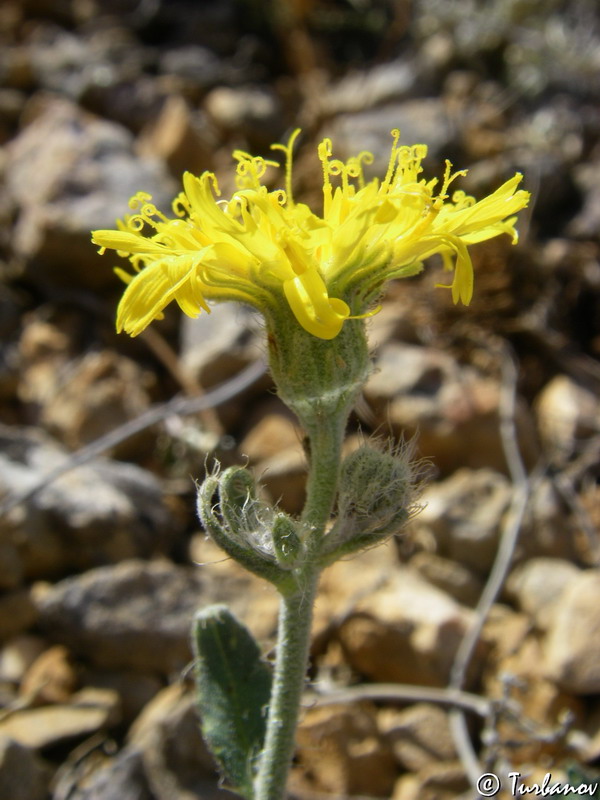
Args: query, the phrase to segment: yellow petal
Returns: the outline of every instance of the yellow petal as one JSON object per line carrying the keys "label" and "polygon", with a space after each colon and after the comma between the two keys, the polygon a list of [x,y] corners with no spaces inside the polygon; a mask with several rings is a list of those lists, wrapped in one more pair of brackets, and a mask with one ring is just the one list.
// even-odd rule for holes
{"label": "yellow petal", "polygon": [[286,298],[298,322],[310,333],[322,339],[333,339],[340,332],[343,322],[349,317],[350,309],[345,302],[337,298],[329,298],[325,284],[316,271],[312,270],[285,282],[283,286]]}

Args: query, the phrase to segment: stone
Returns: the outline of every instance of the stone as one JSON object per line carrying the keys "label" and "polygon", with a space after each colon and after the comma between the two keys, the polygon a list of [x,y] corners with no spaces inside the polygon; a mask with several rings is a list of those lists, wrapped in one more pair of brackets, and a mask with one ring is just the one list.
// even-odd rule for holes
{"label": "stone", "polygon": [[[141,369],[133,360],[104,349],[99,352],[92,352],[70,362],[66,367],[70,373],[69,382],[59,380],[45,396],[39,419],[41,425],[71,450],[75,450],[110,432],[119,426],[140,416],[150,405],[149,391],[152,387],[153,379],[150,373]],[[122,460],[139,460],[151,450],[152,441],[145,430],[136,436],[129,437],[110,451]]]}
{"label": "stone", "polygon": [[299,442],[295,443],[274,455],[260,462],[256,466],[255,472],[258,477],[260,485],[265,489],[269,496],[271,501],[290,514],[299,515],[304,507],[307,470],[306,457]]}
{"label": "stone", "polygon": [[347,660],[354,670],[373,681],[410,683],[431,686],[446,686],[457,648],[471,622],[473,613],[427,582],[415,570],[400,566],[374,591],[360,599],[339,625],[337,634]]}
{"label": "stone", "polygon": [[187,102],[180,96],[172,94],[166,101],[158,116],[141,131],[137,141],[137,152],[144,157],[158,156],[166,162],[173,175],[179,180],[186,170],[198,175],[211,167],[211,157],[210,144],[205,133],[203,137]]}
{"label": "stone", "polygon": [[544,649],[546,660],[547,676],[554,680],[564,689],[576,695],[586,695],[600,693],[600,569],[591,569],[582,572],[568,583],[563,592],[555,614],[548,629]]}
{"label": "stone", "polygon": [[248,431],[239,443],[239,450],[242,455],[248,457],[251,463],[257,465],[263,461],[277,455],[286,449],[296,447],[299,451],[303,452],[301,444],[303,433],[294,415],[277,400],[271,400],[256,409],[256,416],[249,421]]}
{"label": "stone", "polygon": [[49,779],[49,772],[30,749],[4,734],[0,734],[0,797],[12,800],[46,800],[47,796]]}
{"label": "stone", "polygon": [[541,478],[532,492],[523,521],[522,529],[515,551],[515,559],[545,557],[569,561],[579,561],[577,526],[570,517],[569,510],[554,478]]}
{"label": "stone", "polygon": [[389,747],[381,736],[372,710],[355,706],[351,709],[328,706],[307,711],[299,726],[297,733],[297,758],[316,785],[313,789],[337,796],[353,795],[388,796],[393,786],[396,775],[395,764]]}
{"label": "stone", "polygon": [[391,800],[453,800],[457,798],[466,797],[469,784],[464,768],[460,762],[456,761],[429,765],[417,774],[404,776],[400,778],[395,787]]}
{"label": "stone", "polygon": [[199,795],[194,792],[211,777],[216,785],[215,764],[202,739],[192,692],[180,682],[164,688],[146,707],[131,727],[127,737],[126,748],[128,752],[139,752],[153,796],[158,800],[169,800],[176,797],[182,800],[195,800]]}
{"label": "stone", "polygon": [[24,574],[23,564],[16,546],[10,533],[6,528],[3,532],[0,528],[0,591],[15,589],[21,585]]}
{"label": "stone", "polygon": [[474,470],[465,468],[458,470],[446,480],[428,485],[419,500],[424,507],[413,523],[416,532],[427,532],[439,554],[471,569],[477,575],[486,576],[495,559],[501,522],[510,502],[512,492],[510,483],[503,475],[489,469]]}
{"label": "stone", "polygon": [[567,375],[557,375],[545,386],[536,399],[536,409],[537,421],[540,437],[550,456],[556,459],[562,460],[570,456],[579,442],[592,435],[597,429],[600,419],[600,404],[594,392],[577,383]]}
{"label": "stone", "polygon": [[94,752],[81,759],[73,766],[63,764],[54,783],[53,800],[157,800],[149,788],[140,752],[123,749],[113,759],[106,759],[99,765],[95,763]]}
{"label": "stone", "polygon": [[20,694],[28,703],[38,705],[67,703],[79,684],[78,675],[71,655],[67,649],[60,644],[46,649],[31,665],[23,677],[20,687]]}
{"label": "stone", "polygon": [[265,641],[267,650],[272,646],[276,631],[279,605],[279,594],[262,579],[249,572],[234,560],[225,557],[223,552],[212,540],[202,533],[198,533],[192,536],[189,554],[190,560],[206,575],[210,585],[214,584],[213,594],[216,599],[210,602],[226,602],[232,611],[252,632],[256,640],[261,644]]}
{"label": "stone", "polygon": [[85,689],[71,696],[69,704],[44,706],[37,708],[27,708],[17,710],[0,720],[0,736],[8,736],[24,746],[34,750],[41,750],[60,744],[84,738],[104,728],[116,725],[120,719],[117,694],[108,690]]}
{"label": "stone", "polygon": [[[498,409],[500,386],[495,380],[483,376],[470,366],[461,366],[448,354],[432,348],[389,341],[379,351],[375,360],[375,368],[365,387],[365,395],[379,423],[391,427],[395,433],[409,439],[415,437],[418,454],[431,459],[439,472],[445,475],[461,467],[487,467],[506,472],[506,463],[499,431]],[[537,451],[531,432],[533,427],[526,405],[518,401],[516,419],[520,445],[528,464],[535,456]]]}
{"label": "stone", "polygon": [[266,491],[271,501],[276,503],[288,513],[299,514],[304,506],[307,468],[306,456],[302,444],[303,433],[293,415],[278,400],[267,401],[256,409],[256,418],[250,418],[248,432],[241,440],[238,447],[240,454],[249,458],[254,473],[262,489]]}
{"label": "stone", "polygon": [[96,291],[116,286],[110,264],[103,265],[90,241],[90,230],[114,227],[115,217],[128,213],[128,199],[141,190],[152,194],[155,205],[166,207],[174,193],[174,187],[163,163],[157,158],[136,158],[133,153],[133,136],[121,126],[91,116],[64,99],[37,96],[29,107],[27,117],[29,124],[7,145],[6,182],[7,190],[20,210],[12,242],[15,254],[29,265],[35,264],[34,282],[72,288],[83,287]]}
{"label": "stone", "polygon": [[206,91],[223,82],[223,76],[229,65],[218,58],[214,52],[206,47],[194,44],[190,44],[172,49],[167,49],[160,54],[158,66],[160,71],[166,75],[174,76],[182,81],[184,91],[187,96]]}
{"label": "stone", "polygon": [[338,622],[346,617],[364,597],[370,596],[387,580],[392,578],[399,563],[395,544],[391,539],[353,557],[339,560],[327,568],[322,575],[314,611],[313,630],[313,638],[318,644],[319,649],[326,648],[328,642],[337,643],[334,637]]}
{"label": "stone", "polygon": [[600,225],[600,162],[597,158],[593,161],[581,163],[574,170],[575,183],[583,195],[582,207],[570,222],[567,228],[568,233],[575,238],[593,239]]}
{"label": "stone", "polygon": [[572,563],[562,559],[541,557],[528,560],[513,570],[506,581],[506,594],[515,601],[522,611],[530,616],[539,630],[546,631],[552,626],[563,596],[570,583],[581,575],[581,570]]}
{"label": "stone", "polygon": [[374,154],[374,162],[369,168],[369,175],[385,175],[388,164],[392,141],[390,131],[398,128],[401,132],[401,144],[408,145],[423,143],[429,147],[430,165],[446,151],[453,135],[452,127],[442,101],[437,98],[420,98],[388,103],[377,108],[339,115],[328,123],[325,133],[332,138],[335,145],[335,157],[345,159],[366,150]]}
{"label": "stone", "polygon": [[[414,86],[417,76],[413,65],[407,61],[397,60],[373,66],[367,70],[353,71],[326,88],[322,96],[316,99],[331,118],[335,114],[348,113],[359,114],[368,109],[403,99],[414,90]],[[366,148],[362,145],[361,150]]]}
{"label": "stone", "polygon": [[145,673],[174,674],[185,668],[190,660],[189,630],[194,613],[206,603],[229,602],[236,614],[240,609],[248,612],[248,598],[239,593],[245,583],[232,577],[225,583],[219,579],[216,570],[185,567],[162,561],[130,560],[111,566],[92,569],[82,574],[67,578],[48,588],[37,600],[41,627],[53,641],[66,645],[74,654],[85,658],[98,668],[112,670],[138,670]]}
{"label": "stone", "polygon": [[25,589],[18,589],[0,594],[0,641],[8,640],[28,630],[37,620],[37,611],[29,591]]}
{"label": "stone", "polygon": [[397,762],[405,771],[416,772],[433,763],[456,760],[457,756],[449,724],[447,712],[438,706],[425,703],[417,703],[401,711],[394,709],[383,709],[378,716],[378,724],[391,746]]}
{"label": "stone", "polygon": [[[542,758],[552,759],[552,763],[557,763],[569,756],[570,746],[562,736],[536,738],[534,731],[558,730],[567,712],[571,715],[573,727],[580,728],[585,717],[585,703],[557,684],[554,678],[548,677],[548,664],[544,643],[537,633],[519,631],[518,615],[504,619],[500,625],[496,625],[493,648],[487,662],[481,691],[487,696],[499,698],[507,695],[509,704],[520,710],[518,716],[504,715],[496,722],[497,733],[502,741],[510,741],[514,763],[539,763]],[[486,623],[486,636],[490,636],[490,629]],[[523,720],[527,720],[527,728],[523,727]]]}
{"label": "stone", "polygon": [[31,634],[21,634],[6,642],[0,650],[0,682],[5,681],[19,685],[25,673],[47,647],[47,643],[41,637]]}
{"label": "stone", "polygon": [[260,346],[256,335],[257,319],[256,313],[241,304],[232,302],[223,302],[211,307],[210,313],[201,313],[198,318],[183,317],[181,322],[180,345],[180,356],[182,367],[192,380],[197,381],[202,387],[207,388],[225,381],[255,360]]}
{"label": "stone", "polygon": [[109,689],[117,693],[119,697],[122,721],[124,725],[130,724],[141,712],[144,708],[165,685],[157,675],[140,673],[130,670],[102,670],[91,668],[80,668],[80,679],[81,685],[91,688]]}
{"label": "stone", "polygon": [[[168,548],[179,528],[179,523],[163,498],[159,482],[150,472],[134,465],[114,460],[99,458],[64,474],[50,482],[11,514],[9,521],[14,538],[18,536],[18,550],[26,577],[46,577],[69,568],[82,569],[135,556],[147,556]],[[70,456],[54,440],[33,429],[0,426],[0,486],[10,496],[18,495],[36,485],[53,470],[65,464]]]}
{"label": "stone", "polygon": [[531,630],[531,620],[525,614],[515,611],[508,606],[496,603],[491,608],[484,625],[482,637],[490,644],[491,653],[486,666],[495,676],[497,671],[494,665],[496,661],[512,656],[520,649]]}
{"label": "stone", "polygon": [[410,561],[410,565],[421,573],[427,581],[448,594],[460,603],[473,608],[480,599],[484,584],[481,577],[463,564],[427,551],[420,551]]}
{"label": "stone", "polygon": [[204,107],[210,119],[225,132],[244,136],[254,147],[265,146],[277,141],[284,128],[279,101],[274,91],[266,85],[248,85],[241,87],[233,87],[219,86],[207,94],[204,101]]}

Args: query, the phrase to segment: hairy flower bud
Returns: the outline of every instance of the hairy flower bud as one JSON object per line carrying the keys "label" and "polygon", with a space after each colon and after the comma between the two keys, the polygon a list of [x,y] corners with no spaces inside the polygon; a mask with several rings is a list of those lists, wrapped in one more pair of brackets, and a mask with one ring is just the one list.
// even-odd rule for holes
{"label": "hairy flower bud", "polygon": [[286,514],[281,512],[275,516],[272,529],[272,536],[273,544],[277,560],[282,567],[287,568],[296,566],[301,560],[303,553],[303,545],[297,531],[297,523]]}
{"label": "hairy flower bud", "polygon": [[219,474],[218,466],[205,480],[198,490],[198,513],[207,533],[234,559],[251,571],[278,585],[287,582],[292,570],[301,563],[304,550],[297,523],[289,516],[257,497],[254,479],[249,470],[239,467],[232,467]]}
{"label": "hairy flower bud", "polygon": [[404,445],[395,448],[383,449],[372,444],[363,444],[342,462],[338,503],[338,514],[336,522],[327,536],[324,551],[330,561],[344,554],[366,548],[399,531],[415,510],[416,476],[415,464],[411,459],[411,448]]}

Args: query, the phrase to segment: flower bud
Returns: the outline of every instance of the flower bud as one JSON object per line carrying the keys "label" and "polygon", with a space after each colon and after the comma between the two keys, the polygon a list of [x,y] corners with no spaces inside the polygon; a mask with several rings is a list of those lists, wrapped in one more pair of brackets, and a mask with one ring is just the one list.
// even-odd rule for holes
{"label": "flower bud", "polygon": [[287,514],[280,512],[274,517],[272,529],[272,539],[276,557],[279,564],[285,568],[290,568],[296,566],[299,562],[303,553],[303,549],[302,542],[297,532],[297,524]]}
{"label": "flower bud", "polygon": [[229,468],[220,474],[218,466],[198,489],[198,512],[205,529],[212,539],[234,559],[251,571],[272,582],[280,588],[294,581],[292,571],[299,563],[304,549],[297,531],[297,524],[288,516],[257,497],[254,479],[248,470],[238,467]]}
{"label": "flower bud", "polygon": [[329,533],[324,551],[330,561],[333,554],[336,558],[344,554],[368,547],[385,538],[398,532],[414,511],[415,485],[415,466],[411,459],[411,448],[403,445],[385,450],[372,444],[363,444],[342,462],[338,506],[338,516],[335,524]]}

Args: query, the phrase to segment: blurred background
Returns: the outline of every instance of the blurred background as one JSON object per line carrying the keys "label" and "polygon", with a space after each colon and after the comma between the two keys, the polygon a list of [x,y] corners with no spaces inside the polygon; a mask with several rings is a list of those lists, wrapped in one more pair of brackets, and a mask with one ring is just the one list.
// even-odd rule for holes
{"label": "blurred background", "polygon": [[[205,538],[195,515],[194,483],[214,461],[251,464],[269,497],[294,514],[302,508],[304,487],[302,432],[275,395],[265,367],[260,319],[243,307],[223,305],[193,321],[172,310],[135,341],[114,332],[115,308],[123,288],[111,269],[119,259],[97,255],[89,230],[113,227],[136,191],[147,191],[167,214],[184,170],[216,172],[225,198],[233,188],[232,149],[265,155],[299,125],[294,194],[320,211],[322,176],[315,145],[327,135],[342,159],[366,149],[375,153],[372,176],[386,169],[393,128],[400,128],[404,144],[427,143],[426,178],[443,175],[444,158],[469,171],[459,187],[480,198],[519,170],[533,201],[519,219],[520,242],[513,248],[505,236],[473,248],[476,296],[468,309],[454,307],[448,292],[435,288],[442,266],[433,260],[421,277],[389,285],[381,312],[368,322],[375,368],[350,424],[349,447],[364,435],[411,439],[433,468],[422,498],[424,509],[396,541],[327,570],[316,615],[311,678],[321,689],[387,683],[444,688],[452,680],[500,707],[493,719],[469,715],[468,740],[481,765],[585,781],[600,757],[600,485],[600,13],[596,0],[177,0],[2,0],[0,21],[0,796],[16,800],[191,800],[224,796],[199,738],[187,673],[189,621],[196,607],[216,601],[229,603],[269,651],[275,634],[276,596],[224,558]],[[298,797],[390,797],[396,800],[472,797],[465,764],[443,707],[429,703],[364,698],[308,709],[299,733],[293,784]],[[475,610],[503,540],[506,575],[489,614]],[[466,665],[455,661],[460,642],[477,620],[484,627]]]}

